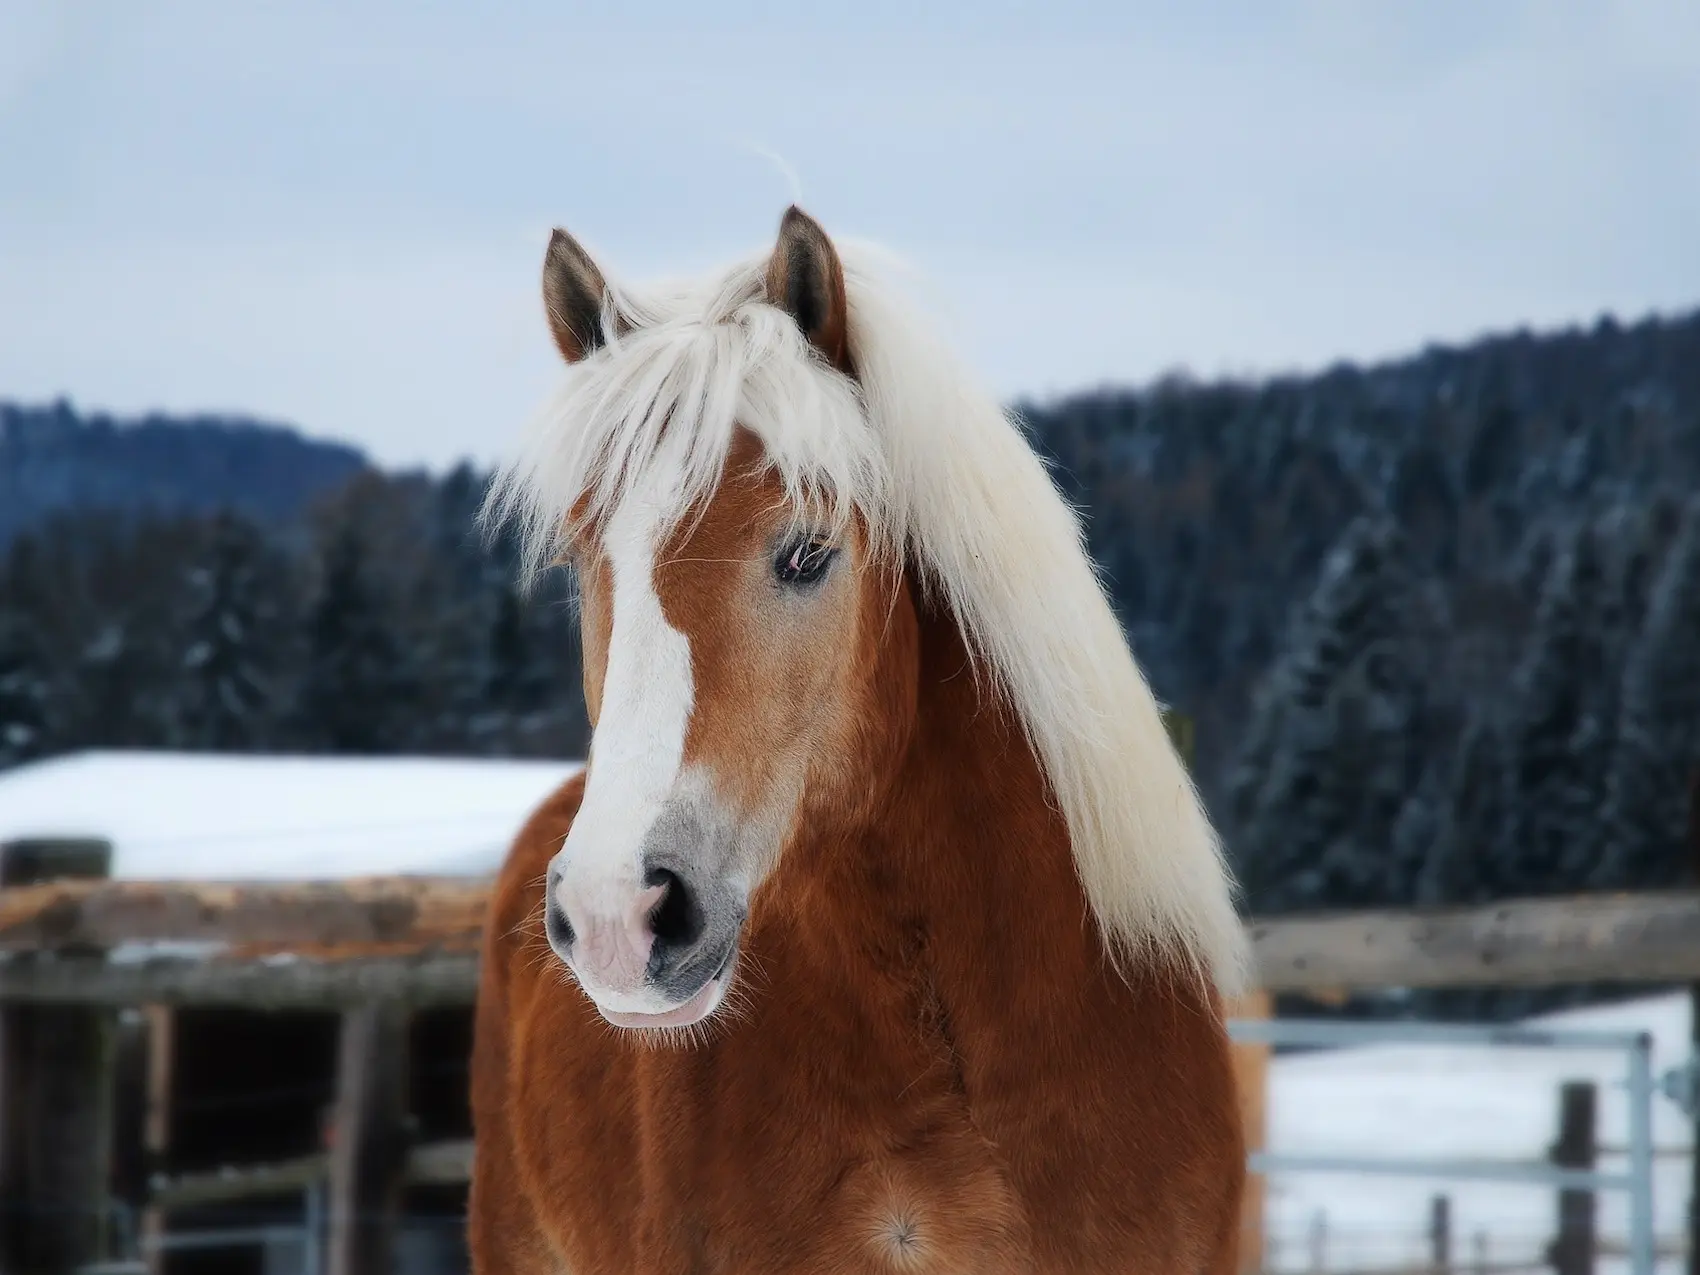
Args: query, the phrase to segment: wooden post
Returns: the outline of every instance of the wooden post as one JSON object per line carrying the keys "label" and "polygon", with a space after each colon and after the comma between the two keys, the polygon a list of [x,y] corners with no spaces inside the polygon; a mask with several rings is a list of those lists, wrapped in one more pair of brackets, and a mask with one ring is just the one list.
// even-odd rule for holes
{"label": "wooden post", "polygon": [[[106,1258],[111,1164],[111,1126],[116,1030],[113,1010],[78,1006],[0,1004],[0,1212],[0,1270],[9,1275],[64,1275],[82,1265]],[[112,847],[106,840],[45,840],[13,841],[0,847],[0,889],[67,877],[97,877],[109,874]]]}
{"label": "wooden post", "polygon": [[106,1239],[109,1251],[121,1258],[137,1253],[138,1223],[147,1204],[149,1189],[149,1167],[146,1161],[145,1139],[148,1048],[146,1015],[137,1008],[123,1008],[116,1014],[112,1095],[110,1193],[112,1200],[112,1228]]}
{"label": "wooden post", "polygon": [[[1688,1206],[1688,1225],[1687,1268],[1690,1275],[1700,1275],[1700,1154],[1692,1157],[1690,1196]],[[1700,766],[1690,776],[1689,791],[1689,813],[1687,833],[1689,874],[1692,882],[1700,882]],[[1700,981],[1690,985],[1691,1038],[1690,1067],[1700,1059]],[[1700,1148],[1700,1102],[1696,1102],[1691,1115],[1696,1148]]]}
{"label": "wooden post", "polygon": [[1430,1244],[1430,1266],[1435,1275],[1445,1275],[1451,1268],[1451,1214],[1449,1197],[1442,1194],[1431,1197],[1429,1234]]}
{"label": "wooden post", "polygon": [[[1265,1149],[1267,1109],[1267,1088],[1270,1048],[1266,1043],[1241,1042],[1233,1045],[1233,1063],[1246,1151],[1250,1153]],[[1242,1199],[1237,1268],[1240,1275],[1253,1275],[1262,1270],[1265,1259],[1264,1217],[1266,1185],[1262,1174],[1248,1174]],[[1227,1013],[1230,1018],[1267,1019],[1271,1013],[1271,999],[1266,992],[1252,992],[1229,1003]]]}
{"label": "wooden post", "polygon": [[[152,1005],[143,1009],[147,1026],[146,1112],[143,1134],[145,1164],[150,1178],[169,1169],[172,1075],[175,1041],[176,1016],[171,1007]],[[145,1260],[152,1275],[161,1275],[165,1265],[165,1252],[157,1246],[167,1230],[164,1210],[150,1204],[142,1213],[140,1232],[143,1242]]]}
{"label": "wooden post", "polygon": [[[1597,1245],[1595,1192],[1588,1190],[1560,1189],[1558,1196],[1557,1233],[1549,1248],[1549,1260],[1557,1275],[1593,1275]],[[1567,1082],[1561,1087],[1559,1134],[1549,1156],[1557,1167],[1592,1170],[1597,1164],[1597,1087],[1591,1082]]]}
{"label": "wooden post", "polygon": [[[1688,1239],[1686,1265],[1689,1275],[1700,1275],[1700,1153],[1692,1156],[1690,1192],[1687,1220]],[[1692,1068],[1700,1065],[1700,983],[1690,984],[1690,1055],[1686,1065]],[[1700,1149],[1700,1102],[1696,1102],[1690,1114],[1695,1147]]]}
{"label": "wooden post", "polygon": [[403,1006],[381,1001],[349,1011],[343,1015],[339,1053],[338,1093],[332,1136],[328,1219],[329,1275],[390,1275],[406,1170],[407,1151],[407,1015]]}

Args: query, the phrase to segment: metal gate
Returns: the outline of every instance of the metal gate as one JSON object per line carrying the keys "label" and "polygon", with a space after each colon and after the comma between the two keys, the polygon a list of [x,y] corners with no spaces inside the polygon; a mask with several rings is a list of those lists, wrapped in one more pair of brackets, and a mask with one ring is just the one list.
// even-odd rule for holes
{"label": "metal gate", "polygon": [[1625,1060],[1624,1085],[1629,1103],[1627,1171],[1613,1172],[1566,1168],[1539,1160],[1509,1161],[1458,1158],[1252,1153],[1247,1166],[1253,1173],[1348,1173],[1528,1184],[1566,1190],[1626,1192],[1629,1200],[1629,1255],[1631,1275],[1655,1275],[1655,1240],[1653,1207],[1652,1036],[1648,1033],[1545,1029],[1522,1027],[1284,1019],[1234,1019],[1227,1024],[1232,1040],[1247,1043],[1328,1047],[1388,1044],[1517,1048],[1620,1054]]}

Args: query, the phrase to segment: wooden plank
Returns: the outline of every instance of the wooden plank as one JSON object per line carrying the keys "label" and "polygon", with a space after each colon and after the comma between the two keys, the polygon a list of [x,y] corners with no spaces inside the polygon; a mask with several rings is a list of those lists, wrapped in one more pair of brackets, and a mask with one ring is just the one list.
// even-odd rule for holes
{"label": "wooden plank", "polygon": [[1590,982],[1685,982],[1700,980],[1700,893],[1684,892],[1599,895],[1515,901],[1478,908],[1283,918],[1254,922],[1251,928],[1259,984],[1268,991],[1319,992],[1345,989],[1543,986]]}
{"label": "wooden plank", "polygon": [[[1536,986],[1591,982],[1700,983],[1700,891],[1527,899],[1466,909],[1286,917],[1256,921],[1249,926],[1262,990],[1327,995],[1354,989]],[[483,887],[455,882],[457,921],[442,926],[417,910],[407,932],[437,938],[322,946],[301,941],[284,954],[256,942],[206,959],[167,957],[107,962],[73,954],[32,959],[0,958],[0,1000],[93,1004],[240,1004],[258,1008],[343,1007],[381,998],[417,1006],[470,1003],[476,988],[475,915],[482,910]],[[193,922],[188,936],[155,923],[145,936],[112,921],[76,932],[116,940],[230,937],[219,923]],[[356,898],[367,902],[388,896],[381,882],[355,883]],[[292,931],[283,911],[275,911],[272,936]],[[302,899],[293,887],[240,887]],[[311,898],[332,899],[340,887],[320,882]],[[351,926],[320,925],[316,934],[345,934]],[[411,887],[429,897],[437,883],[416,881]]]}
{"label": "wooden plank", "polygon": [[[330,1171],[330,1156],[323,1152],[274,1163],[225,1168],[157,1179],[149,1199],[154,1208],[163,1211],[239,1201],[261,1196],[297,1193],[313,1182],[327,1177]],[[416,1145],[409,1150],[406,1161],[406,1181],[413,1185],[455,1185],[470,1182],[474,1145],[472,1139],[456,1139]]]}
{"label": "wooden plank", "polygon": [[328,1172],[329,1158],[324,1152],[274,1163],[229,1167],[211,1171],[158,1179],[150,1192],[150,1210],[161,1214],[187,1208],[195,1208],[266,1196],[297,1194],[312,1182],[323,1179]]}
{"label": "wooden plank", "polygon": [[330,1159],[328,1234],[329,1275],[391,1275],[407,1165],[407,1012],[392,1002],[368,1004],[344,1013],[338,1063],[338,1093]]}
{"label": "wooden plank", "polygon": [[452,1185],[470,1183],[475,1142],[468,1138],[443,1141],[415,1146],[408,1156],[407,1176],[410,1183],[421,1185]]}
{"label": "wooden plank", "polygon": [[[25,1275],[73,1270],[106,1258],[110,1213],[112,1116],[116,1037],[115,1014],[110,1008],[43,1004],[0,1004],[0,1202],[0,1270]],[[110,863],[111,845],[105,841],[31,840],[0,845],[0,900],[14,887],[64,876],[105,874]],[[27,956],[19,964],[40,963]]]}
{"label": "wooden plank", "polygon": [[[1250,1153],[1263,1150],[1266,1144],[1268,1072],[1271,1049],[1267,1043],[1237,1042],[1233,1046],[1233,1063],[1246,1151]],[[1265,1252],[1264,1228],[1266,1184],[1261,1174],[1248,1174],[1242,1199],[1237,1268],[1240,1275],[1253,1275],[1262,1270]],[[1266,1019],[1271,1016],[1272,1002],[1269,993],[1259,991],[1232,1000],[1226,1007],[1228,1017],[1236,1019]]]}
{"label": "wooden plank", "polygon": [[162,941],[237,944],[252,947],[425,944],[476,946],[487,900],[488,882],[458,878],[390,878],[272,883],[209,882],[65,881],[10,891],[0,898],[0,952],[109,948],[132,942]]}
{"label": "wooden plank", "polygon": [[[143,1133],[144,1153],[150,1180],[163,1169],[169,1158],[172,1109],[171,1096],[175,1054],[176,1014],[170,1006],[151,1004],[144,1007],[147,1037],[146,1114]],[[157,1243],[165,1234],[165,1209],[150,1199],[142,1210],[139,1231],[150,1275],[163,1275],[166,1264],[166,1251]]]}
{"label": "wooden plank", "polygon": [[476,991],[478,958],[475,952],[427,952],[421,954],[360,956],[329,960],[302,956],[196,960],[172,958],[119,962],[80,958],[29,961],[0,959],[0,1001],[120,1006],[135,1004],[240,1006],[251,1009],[338,1009],[376,1000],[390,1000],[416,1007],[471,1004]]}

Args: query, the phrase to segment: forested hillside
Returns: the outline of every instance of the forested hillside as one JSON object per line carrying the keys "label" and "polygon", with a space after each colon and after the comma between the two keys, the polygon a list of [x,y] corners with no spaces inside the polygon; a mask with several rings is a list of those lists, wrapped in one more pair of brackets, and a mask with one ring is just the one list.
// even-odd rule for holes
{"label": "forested hillside", "polygon": [[300,517],[312,500],[368,466],[364,457],[353,447],[307,440],[293,430],[234,417],[171,417],[156,415],[121,422],[100,414],[84,414],[63,401],[38,407],[0,402],[0,546],[17,532],[58,510],[98,508],[162,513],[205,512],[229,507],[270,523]]}
{"label": "forested hillside", "polygon": [[1137,393],[1089,396],[1023,412],[1074,495],[1091,514],[1091,543],[1160,695],[1196,719],[1200,777],[1259,911],[1449,899],[1673,881],[1685,868],[1682,846],[1691,785],[1700,766],[1700,454],[1700,316],[1536,337],[1522,333],[1386,365],[1248,385],[1171,382]]}
{"label": "forested hillside", "polygon": [[240,513],[149,515],[87,511],[56,516],[15,537],[0,572],[0,767],[43,755],[90,747],[160,747],[220,750],[581,756],[586,738],[575,629],[559,577],[526,598],[515,587],[510,546],[486,547],[471,526],[485,481],[462,468],[439,480],[363,472],[323,499],[300,521],[268,525]]}
{"label": "forested hillside", "polygon": [[[1700,316],[1539,336],[1519,334],[1384,365],[1248,384],[1165,382],[1141,391],[1086,395],[1018,410],[1090,521],[1091,547],[1160,695],[1195,721],[1198,775],[1259,912],[1670,883],[1688,870],[1683,846],[1700,745]],[[157,423],[138,432],[8,410],[0,472],[25,502],[0,504],[16,534],[0,572],[0,764],[88,745],[578,754],[586,742],[574,636],[562,581],[528,602],[513,590],[509,549],[483,549],[470,527],[485,479],[466,468],[439,479],[371,472],[356,453],[262,431]]]}

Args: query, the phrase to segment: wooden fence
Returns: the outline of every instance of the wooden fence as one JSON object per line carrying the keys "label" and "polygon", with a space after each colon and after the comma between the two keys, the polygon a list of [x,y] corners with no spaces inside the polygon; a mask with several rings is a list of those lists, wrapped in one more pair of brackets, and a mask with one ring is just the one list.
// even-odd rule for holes
{"label": "wooden fence", "polygon": [[[25,1024],[40,1013],[72,1015],[90,1046],[53,1090],[53,1103],[34,1103],[6,1139],[81,1139],[89,1144],[78,1186],[17,1178],[22,1152],[0,1146],[0,1186],[20,1200],[43,1190],[93,1189],[101,1163],[99,1121],[74,1112],[101,1109],[110,1056],[100,1024],[118,1007],[213,1005],[334,1010],[344,1014],[335,1147],[327,1158],[251,1171],[257,1179],[328,1172],[334,1210],[348,1217],[383,1219],[405,1181],[465,1173],[469,1147],[410,1148],[397,1136],[399,1088],[389,1075],[410,1008],[471,1003],[487,886],[458,879],[377,879],[330,883],[147,883],[67,878],[44,880],[33,870],[0,890],[0,1011]],[[1361,913],[1255,921],[1250,927],[1259,989],[1237,1012],[1265,1013],[1272,992],[1336,993],[1391,988],[1529,987],[1570,983],[1700,983],[1700,891],[1525,900],[1475,908]],[[331,1271],[350,1274],[379,1268],[386,1236],[380,1223],[332,1233]],[[1252,1047],[1238,1058],[1252,1137],[1259,1137],[1264,1054]],[[17,1061],[8,1057],[0,1074],[0,1100],[18,1111]],[[161,1199],[199,1199],[222,1188],[213,1181],[176,1183]],[[1260,1210],[1256,1194],[1248,1201],[1246,1259],[1256,1259]]]}
{"label": "wooden fence", "polygon": [[[478,938],[486,897],[485,885],[460,879],[392,878],[304,884],[157,883],[67,880],[0,890],[0,954],[30,954],[30,960],[0,959],[0,1001],[85,1005],[186,1004],[340,1008],[382,999],[414,1005],[470,1003],[476,988]],[[1339,993],[1390,988],[1534,987],[1578,983],[1688,983],[1700,980],[1700,891],[1538,898],[1469,908],[1328,914],[1255,921],[1250,926],[1258,987],[1267,992]]]}

